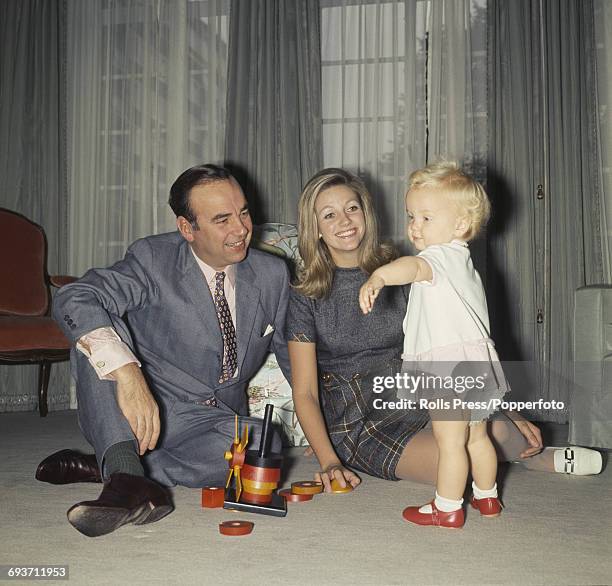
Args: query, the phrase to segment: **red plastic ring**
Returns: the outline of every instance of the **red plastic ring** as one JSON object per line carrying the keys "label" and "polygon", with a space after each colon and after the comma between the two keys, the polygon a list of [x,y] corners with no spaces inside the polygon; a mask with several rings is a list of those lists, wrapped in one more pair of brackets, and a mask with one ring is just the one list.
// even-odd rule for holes
{"label": "red plastic ring", "polygon": [[303,502],[307,501],[312,500],[313,496],[312,494],[296,494],[291,491],[292,490],[288,488],[280,491],[278,493],[281,497],[285,498],[286,501],[291,502]]}
{"label": "red plastic ring", "polygon": [[294,494],[309,494],[313,495],[323,492],[323,485],[321,482],[313,481],[292,482],[291,489]]}
{"label": "red plastic ring", "polygon": [[243,489],[241,494],[240,501],[243,502],[253,504],[269,504],[272,500],[272,494],[271,490],[268,494],[261,494],[251,493]]}
{"label": "red plastic ring", "polygon": [[218,508],[223,507],[224,503],[225,495],[225,489],[222,487],[206,487],[202,489],[202,498],[201,503],[203,508]]}
{"label": "red plastic ring", "polygon": [[249,464],[244,464],[241,473],[243,478],[260,482],[278,482],[280,479],[281,472],[280,468],[263,468],[252,466]]}
{"label": "red plastic ring", "polygon": [[229,521],[223,522],[219,524],[219,532],[224,535],[233,536],[238,536],[247,535],[251,533],[254,527],[254,523],[246,521],[232,520],[234,521]]}

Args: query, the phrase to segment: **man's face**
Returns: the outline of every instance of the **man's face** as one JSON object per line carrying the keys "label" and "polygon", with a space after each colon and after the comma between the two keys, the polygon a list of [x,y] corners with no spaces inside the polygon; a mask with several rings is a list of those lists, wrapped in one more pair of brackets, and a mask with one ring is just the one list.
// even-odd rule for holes
{"label": "man's face", "polygon": [[193,186],[189,194],[190,208],[195,216],[199,229],[195,229],[182,215],[177,218],[177,226],[184,238],[189,242],[195,253],[206,264],[219,271],[232,264],[240,262],[245,258],[252,234],[252,224],[246,200],[241,188],[235,180],[220,180],[205,184]]}

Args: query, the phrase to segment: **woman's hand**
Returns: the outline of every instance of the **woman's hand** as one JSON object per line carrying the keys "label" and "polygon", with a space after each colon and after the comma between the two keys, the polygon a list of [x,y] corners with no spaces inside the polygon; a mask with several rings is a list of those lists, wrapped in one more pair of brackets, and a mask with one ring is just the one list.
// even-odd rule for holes
{"label": "woman's hand", "polygon": [[320,471],[315,473],[315,480],[323,483],[325,493],[326,492],[331,492],[331,480],[336,479],[342,488],[346,487],[348,483],[354,488],[360,484],[361,480],[355,473],[338,463],[336,464],[331,464]]}
{"label": "woman's hand", "polygon": [[517,412],[507,412],[508,417],[510,418],[528,442],[530,447],[520,453],[520,458],[524,459],[531,457],[541,452],[544,448],[540,429]]}
{"label": "woman's hand", "polygon": [[378,296],[381,290],[385,285],[385,281],[379,276],[373,273],[365,284],[361,288],[359,294],[359,302],[361,309],[364,314],[371,312],[375,300]]}

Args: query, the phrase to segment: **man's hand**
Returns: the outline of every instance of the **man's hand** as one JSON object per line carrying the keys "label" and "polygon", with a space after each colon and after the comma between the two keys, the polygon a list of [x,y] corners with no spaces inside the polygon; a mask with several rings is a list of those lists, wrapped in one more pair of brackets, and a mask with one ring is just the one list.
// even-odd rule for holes
{"label": "man's hand", "polygon": [[130,363],[119,368],[112,373],[117,383],[116,390],[116,395],[118,406],[127,420],[139,444],[139,451],[142,456],[147,450],[153,450],[158,440],[160,432],[160,422],[158,406],[151,393],[140,369],[135,363]]}
{"label": "man's hand", "polygon": [[365,284],[361,288],[359,294],[359,302],[361,309],[364,314],[371,312],[375,300],[378,296],[381,290],[385,285],[385,281],[379,276],[373,273]]}

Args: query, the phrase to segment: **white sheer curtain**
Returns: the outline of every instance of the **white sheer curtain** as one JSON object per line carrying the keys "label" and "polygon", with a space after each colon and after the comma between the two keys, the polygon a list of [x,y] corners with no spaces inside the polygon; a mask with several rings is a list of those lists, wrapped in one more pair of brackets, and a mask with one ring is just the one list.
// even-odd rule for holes
{"label": "white sheer curtain", "polygon": [[486,0],[322,0],[322,71],[324,162],[326,166],[341,166],[357,172],[365,178],[375,197],[384,236],[401,245],[405,239],[405,217],[403,197],[408,173],[438,157],[457,158],[483,178],[487,138],[486,115]]}
{"label": "white sheer curtain", "polygon": [[486,174],[487,134],[487,23],[486,0],[444,0],[428,2],[428,109],[427,124],[428,128],[427,155],[428,162],[442,156],[458,160],[483,182]]}
{"label": "white sheer curtain", "polygon": [[197,163],[222,161],[224,152],[225,112],[229,0],[67,0],[67,39],[69,190],[70,225],[69,244],[70,270],[78,276],[92,266],[105,266],[123,256],[126,247],[136,238],[175,229],[174,218],[167,204],[169,187],[181,171]]}
{"label": "white sheer curtain", "polygon": [[[46,233],[48,248],[48,273],[65,275],[67,268],[66,243],[66,228],[64,154],[57,146],[63,143],[63,116],[58,116],[62,102],[61,63],[57,44],[61,34],[59,2],[44,0],[5,0],[0,3],[0,176],[0,206],[21,213],[41,225]],[[37,405],[38,365],[6,365],[0,366],[0,412],[35,410]],[[52,366],[48,400],[50,410],[65,409],[69,403],[69,371],[67,363],[59,363]],[[0,289],[5,284],[0,280]]]}

